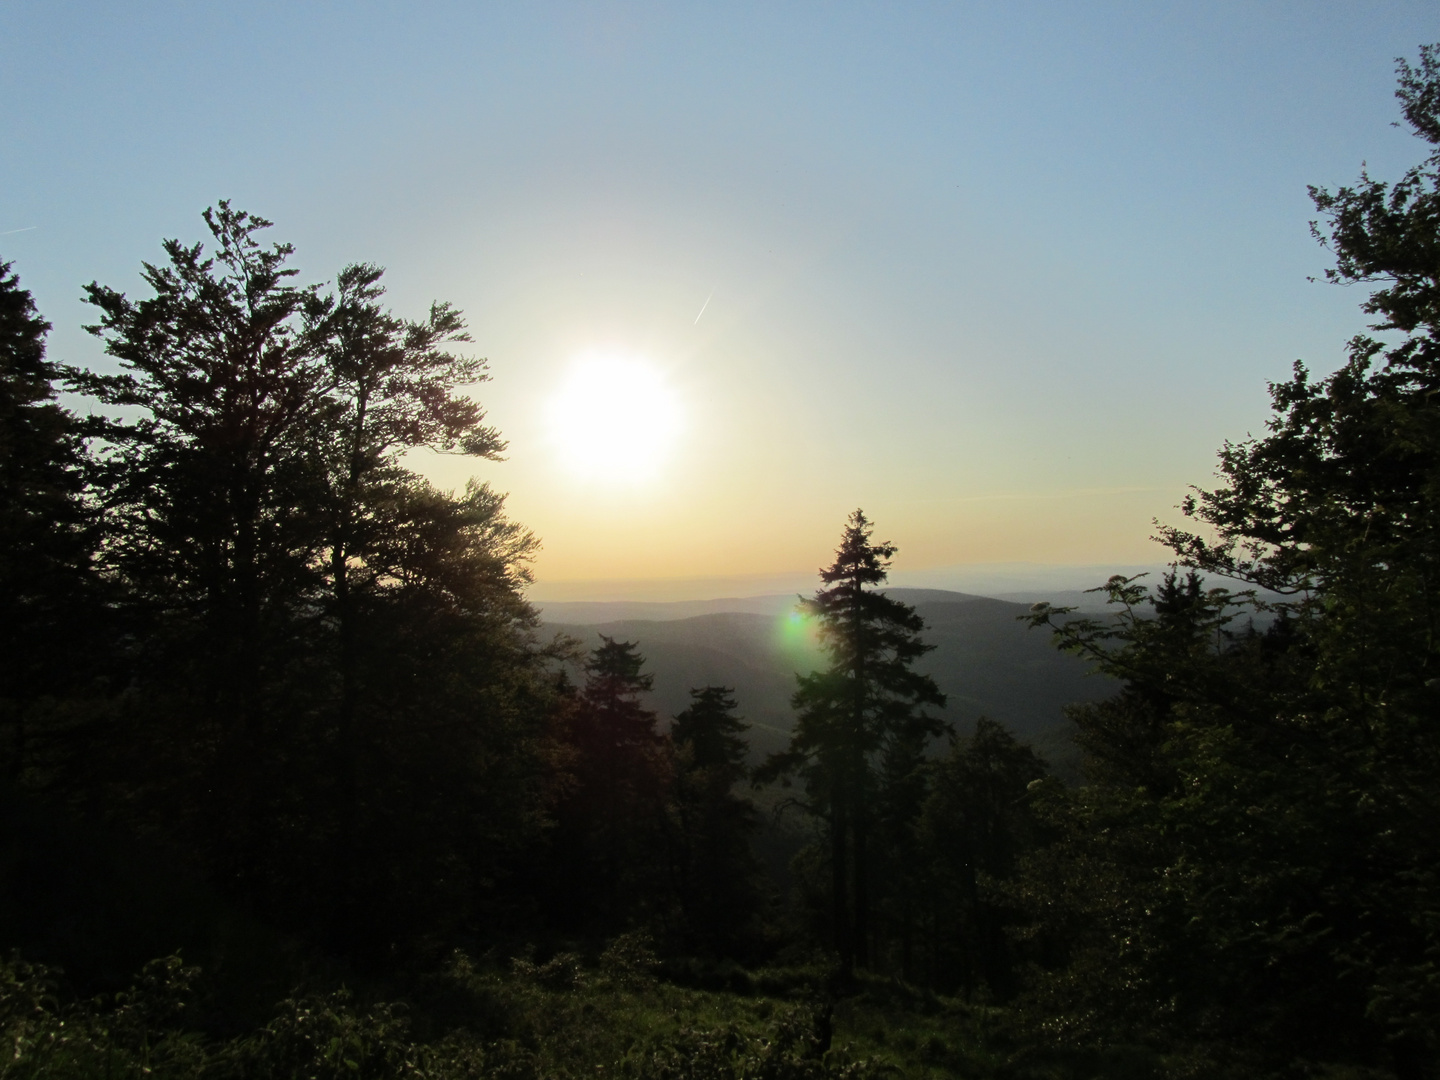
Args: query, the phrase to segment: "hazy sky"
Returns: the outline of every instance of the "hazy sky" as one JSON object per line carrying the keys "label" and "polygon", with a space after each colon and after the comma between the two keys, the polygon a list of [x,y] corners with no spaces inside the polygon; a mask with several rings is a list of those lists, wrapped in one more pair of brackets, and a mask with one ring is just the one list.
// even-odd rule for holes
{"label": "hazy sky", "polygon": [[[323,280],[351,260],[385,264],[395,310],[418,317],[435,297],[461,306],[494,378],[479,394],[512,446],[504,464],[427,459],[424,470],[448,486],[474,472],[510,494],[510,511],[542,536],[538,596],[596,595],[596,580],[726,578],[809,573],[829,556],[847,511],[863,505],[908,572],[975,563],[1121,564],[1160,561],[1149,521],[1171,519],[1187,484],[1211,481],[1217,446],[1262,428],[1266,380],[1283,377],[1296,357],[1329,371],[1362,323],[1359,292],[1310,283],[1328,263],[1309,235],[1306,184],[1346,184],[1365,162],[1387,179],[1420,157],[1421,144],[1394,127],[1394,58],[1440,37],[1440,5],[1418,3],[649,4],[99,3],[0,1],[0,248],[55,326],[50,351],[58,360],[103,363],[78,296],[89,279],[137,292],[139,262],[158,258],[160,237],[204,238],[199,212],[221,197],[274,220],[306,280]],[[674,437],[636,469],[586,470],[553,428],[607,398],[571,381],[581,356],[617,357],[642,375]]]}

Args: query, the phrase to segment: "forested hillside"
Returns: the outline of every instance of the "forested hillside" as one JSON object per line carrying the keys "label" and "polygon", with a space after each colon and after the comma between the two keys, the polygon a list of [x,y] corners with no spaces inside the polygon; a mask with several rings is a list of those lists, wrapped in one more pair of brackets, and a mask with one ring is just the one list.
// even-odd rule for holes
{"label": "forested hillside", "polygon": [[[1030,613],[1028,605],[935,590],[889,589],[887,594],[913,605],[926,623],[926,639],[935,649],[916,663],[918,669],[932,676],[948,697],[943,716],[959,729],[968,731],[980,716],[988,716],[1022,737],[1032,738],[1064,725],[1064,706],[1107,696],[1115,686],[1107,677],[1090,675],[1085,661],[1058,651],[1021,621]],[[714,684],[734,687],[740,710],[752,724],[752,752],[758,756],[780,748],[794,724],[790,704],[797,675],[810,671],[823,660],[814,639],[791,621],[795,597],[763,597],[728,604],[771,607],[771,613],[722,612],[671,619],[630,619],[583,624],[545,621],[546,629],[566,633],[593,647],[600,634],[637,643],[656,679],[651,702],[663,717],[673,716],[686,706],[690,687]]]}

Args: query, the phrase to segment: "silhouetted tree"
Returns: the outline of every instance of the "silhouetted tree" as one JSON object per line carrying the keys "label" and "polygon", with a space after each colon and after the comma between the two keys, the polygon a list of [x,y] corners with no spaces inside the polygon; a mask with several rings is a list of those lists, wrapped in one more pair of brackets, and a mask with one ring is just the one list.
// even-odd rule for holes
{"label": "silhouetted tree", "polygon": [[692,703],[676,717],[670,734],[675,748],[675,784],[673,801],[678,847],[673,862],[678,896],[690,945],[713,955],[730,955],[745,948],[747,934],[754,939],[756,918],[764,898],[759,866],[749,843],[758,823],[754,804],[734,793],[737,785],[745,779],[748,744],[743,735],[750,726],[734,714],[737,704],[728,687],[709,686],[691,690]]}
{"label": "silhouetted tree", "polygon": [[[459,313],[447,305],[435,303],[423,322],[404,321],[383,308],[382,269],[358,263],[340,271],[334,294],[310,296],[306,311],[307,332],[319,347],[325,367],[325,412],[311,444],[325,492],[321,521],[339,684],[335,709],[335,782],[338,810],[335,875],[335,931],[344,936],[360,893],[355,887],[361,794],[359,790],[361,641],[376,604],[397,588],[404,551],[394,540],[408,525],[400,518],[405,509],[434,506],[434,494],[416,499],[412,473],[404,466],[403,454],[419,448],[497,459],[505,443],[464,389],[487,380],[484,360],[454,355],[446,346],[470,341]],[[526,539],[495,578],[502,591],[524,584],[513,571],[534,546]],[[394,658],[392,650],[370,647],[367,651],[367,667]],[[452,539],[433,537],[437,552],[449,549]]]}
{"label": "silhouetted tree", "polygon": [[0,263],[0,657],[0,776],[18,780],[26,770],[35,709],[41,699],[75,694],[96,662],[98,608],[90,562],[93,549],[93,527],[82,497],[83,448],[77,419],[55,401],[59,370],[45,356],[45,337],[49,328],[8,263]]}
{"label": "silhouetted tree", "polygon": [[909,606],[873,589],[885,581],[894,545],[871,542],[872,526],[859,509],[849,517],[833,565],[820,571],[824,587],[801,607],[818,621],[820,640],[832,659],[828,669],[801,677],[792,702],[798,721],[788,749],[769,758],[758,774],[760,780],[802,778],[807,792],[806,809],[824,821],[829,837],[833,941],[845,976],[869,964],[871,882],[869,842],[879,803],[880,760],[890,757],[889,775],[909,773],[906,763],[917,763],[927,740],[944,732],[945,725],[925,711],[926,706],[944,706],[945,699],[931,678],[912,670],[912,665],[931,648],[920,640],[924,620]]}
{"label": "silhouetted tree", "polygon": [[288,245],[261,246],[256,235],[269,224],[222,203],[206,216],[216,251],[166,241],[167,265],[144,267],[153,296],[137,302],[93,283],[87,296],[103,315],[93,330],[122,365],[115,376],[70,370],[73,387],[98,398],[105,410],[88,429],[101,446],[89,483],[108,521],[103,552],[108,578],[127,588],[129,686],[117,700],[115,721],[89,741],[90,791],[112,810],[197,852],[223,883],[277,917],[355,955],[398,955],[404,947],[468,925],[497,908],[496,884],[519,848],[539,835],[543,723],[553,706],[547,651],[536,644],[536,615],[523,598],[535,537],[505,516],[502,496],[474,482],[459,497],[437,490],[408,469],[402,455],[420,448],[495,458],[504,444],[464,388],[484,379],[484,362],[450,351],[466,339],[459,313],[438,304],[418,323],[383,310],[379,270],[362,264],[342,270],[333,293],[292,284]]}
{"label": "silhouetted tree", "polygon": [[1221,450],[1222,487],[1198,493],[1183,507],[1204,529],[1161,528],[1161,536],[1189,567],[1280,593],[1278,600],[1206,586],[1196,574],[1169,574],[1152,595],[1139,581],[1116,577],[1106,586],[1116,617],[1062,621],[1044,607],[1034,617],[1125,685],[1114,699],[1073,712],[1093,782],[1073,793],[1052,790],[1043,801],[1065,839],[1033,858],[1030,893],[1036,912],[1069,935],[1072,961],[1043,987],[1050,1005],[1098,1042],[1149,1037],[1200,1045],[1257,1073],[1315,1061],[1389,1070],[1399,1077],[1432,1077],[1440,1050],[1440,1001],[1433,959],[1440,954],[1440,882],[1433,870],[1440,861],[1437,592],[1440,582],[1440,278],[1440,48],[1422,48],[1418,67],[1401,62],[1399,98],[1406,121],[1430,147],[1429,157],[1392,186],[1363,175],[1355,187],[1311,191],[1336,261],[1332,281],[1378,285],[1363,305],[1385,336],[1358,335],[1341,370],[1316,381],[1298,364],[1292,379],[1272,386],[1273,415],[1266,435]]}
{"label": "silhouetted tree", "polygon": [[[352,844],[347,925],[326,930],[351,953],[368,953],[397,941],[424,944],[453,931],[482,932],[509,909],[505,883],[516,861],[531,855],[541,838],[544,724],[554,705],[554,691],[545,669],[548,653],[535,643],[536,614],[519,591],[529,579],[525,564],[537,545],[532,533],[505,517],[502,496],[473,481],[459,498],[412,479],[380,517],[385,526],[366,554],[366,571],[384,565],[388,579],[355,596],[358,631],[355,641],[354,820],[337,822],[339,841]],[[334,902],[334,881],[330,881],[322,898]],[[319,868],[328,872],[336,863],[329,858]]]}
{"label": "silhouetted tree", "polygon": [[673,773],[668,741],[656,728],[657,713],[642,704],[642,696],[653,687],[653,676],[641,672],[645,662],[635,644],[601,635],[601,644],[588,656],[584,686],[571,699],[561,719],[561,738],[569,751],[566,789],[555,810],[557,825],[554,847],[560,883],[553,898],[558,922],[589,921],[591,930],[611,928],[654,915],[669,899],[665,870],[665,812]]}
{"label": "silhouetted tree", "polygon": [[1024,916],[1004,893],[1024,854],[1036,845],[1040,831],[1028,799],[1032,784],[1046,777],[1046,767],[1030,748],[1017,742],[1002,726],[982,716],[972,736],[954,741],[949,755],[929,767],[929,790],[915,824],[912,865],[896,869],[913,884],[913,912],[924,925],[925,957],[914,957],[913,970],[924,970],[931,984],[946,991],[962,988],[969,995],[982,985],[995,997],[1004,998],[1015,992],[1017,958],[1010,931]]}
{"label": "silhouetted tree", "polygon": [[293,286],[289,244],[263,248],[254,235],[270,223],[222,204],[204,215],[216,244],[213,255],[171,239],[164,244],[167,265],[145,264],[143,275],[154,295],[135,303],[116,290],[92,283],[85,292],[101,319],[90,329],[121,364],[118,375],[69,370],[72,385],[112,410],[94,417],[90,430],[103,444],[95,485],[109,525],[104,551],[110,572],[125,581],[150,623],[145,661],[153,674],[163,667],[169,685],[200,696],[185,722],[206,729],[186,740],[199,757],[197,791],[213,790],[203,834],[226,841],[213,852],[227,876],[240,883],[252,877],[267,841],[264,818],[277,719],[304,708],[286,692],[305,685],[286,676],[311,652],[307,603],[317,594],[320,547],[313,508],[322,493],[307,453],[325,391],[326,370],[302,317],[315,290]]}
{"label": "silhouetted tree", "polygon": [[750,726],[733,712],[737,707],[733,687],[707,686],[691,690],[692,703],[674,718],[671,736],[677,747],[689,749],[689,767],[692,771],[703,770],[711,773],[717,782],[728,781],[727,790],[744,777],[748,743],[744,736]]}

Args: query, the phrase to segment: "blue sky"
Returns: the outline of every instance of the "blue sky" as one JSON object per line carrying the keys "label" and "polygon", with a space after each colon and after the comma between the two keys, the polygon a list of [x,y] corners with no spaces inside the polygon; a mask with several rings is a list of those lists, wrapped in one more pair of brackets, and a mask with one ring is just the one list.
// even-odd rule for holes
{"label": "blue sky", "polygon": [[[685,580],[805,572],[825,559],[847,511],[860,504],[899,545],[906,573],[979,563],[1154,563],[1164,554],[1147,540],[1152,517],[1171,519],[1187,484],[1211,481],[1216,447],[1264,425],[1266,380],[1283,377],[1296,357],[1327,371],[1362,324],[1359,292],[1312,283],[1327,261],[1308,233],[1307,184],[1346,184],[1364,162],[1387,178],[1419,159],[1421,144],[1395,127],[1394,58],[1440,37],[1440,11],[1433,3],[1181,4],[102,4],[0,3],[0,246],[53,323],[56,358],[103,365],[78,295],[90,279],[134,291],[162,236],[202,239],[201,209],[223,197],[274,220],[307,280],[323,280],[351,260],[385,264],[396,310],[417,316],[434,297],[462,306],[494,379],[479,392],[512,445],[508,462],[477,467],[449,458],[416,462],[443,485],[476,473],[511,494],[511,511],[543,537],[537,592],[557,598],[594,581]],[[565,473],[544,418],[575,357],[598,349],[641,359],[665,378],[684,408],[685,428],[653,480],[608,486]]]}

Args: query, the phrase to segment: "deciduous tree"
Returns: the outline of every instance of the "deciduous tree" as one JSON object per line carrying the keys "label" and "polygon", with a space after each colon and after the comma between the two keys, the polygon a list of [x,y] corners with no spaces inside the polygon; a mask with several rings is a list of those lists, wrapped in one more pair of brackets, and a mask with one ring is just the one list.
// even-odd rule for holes
{"label": "deciduous tree", "polygon": [[[1182,507],[1196,524],[1159,531],[1192,573],[1169,575],[1152,594],[1141,582],[1116,577],[1106,588],[1117,618],[1062,621],[1042,607],[1035,620],[1054,625],[1061,641],[1125,683],[1118,697],[1074,712],[1093,783],[1052,803],[1068,838],[1036,861],[1035,904],[1068,925],[1076,960],[1050,985],[1075,1020],[1084,1010],[1113,1026],[1099,1038],[1146,1037],[1197,1042],[1216,1055],[1238,1054],[1254,1070],[1292,1068],[1304,1060],[1388,1068],[1401,1077],[1431,1077],[1440,1047],[1439,921],[1440,805],[1440,638],[1436,634],[1440,575],[1440,49],[1423,47],[1417,67],[1401,61],[1399,95],[1404,117],[1430,154],[1392,186],[1364,174],[1354,187],[1311,190],[1323,223],[1315,229],[1336,255],[1331,281],[1376,286],[1364,305],[1375,331],[1352,339],[1348,363],[1317,380],[1298,364],[1291,379],[1271,387],[1273,410],[1267,433],[1220,451],[1221,487],[1198,492]],[[1201,581],[1200,572],[1274,593],[1230,592]]]}

